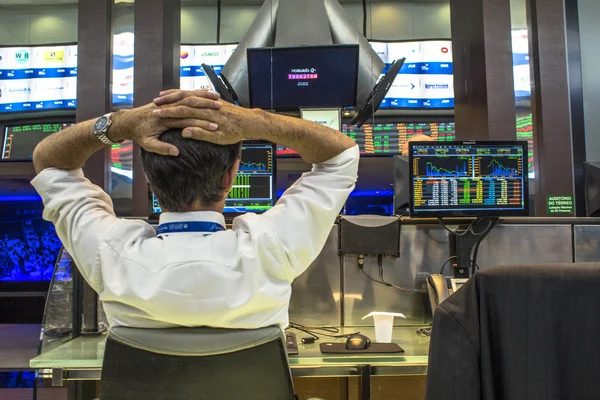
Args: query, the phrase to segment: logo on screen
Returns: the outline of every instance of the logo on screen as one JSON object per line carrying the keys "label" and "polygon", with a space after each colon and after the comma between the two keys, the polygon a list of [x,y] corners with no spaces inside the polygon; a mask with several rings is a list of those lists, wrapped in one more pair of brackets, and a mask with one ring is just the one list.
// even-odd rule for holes
{"label": "logo on screen", "polygon": [[61,64],[64,60],[64,52],[65,51],[62,50],[58,51],[44,51],[43,56],[44,62],[61,62]]}
{"label": "logo on screen", "polygon": [[26,50],[20,50],[16,52],[15,53],[15,61],[21,64],[28,62],[29,58],[29,52]]}
{"label": "logo on screen", "polygon": [[180,58],[183,59],[187,59],[189,57],[189,53],[186,51],[184,51],[180,53]]}
{"label": "logo on screen", "polygon": [[441,52],[445,54],[449,52],[449,49],[446,47],[442,47]]}
{"label": "logo on screen", "polygon": [[217,52],[205,52],[200,55],[203,57],[218,57],[219,55],[219,53]]}

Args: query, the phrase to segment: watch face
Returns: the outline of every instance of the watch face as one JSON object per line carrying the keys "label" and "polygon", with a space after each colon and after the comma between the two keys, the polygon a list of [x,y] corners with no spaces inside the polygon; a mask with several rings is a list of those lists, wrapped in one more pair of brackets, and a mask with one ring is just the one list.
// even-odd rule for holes
{"label": "watch face", "polygon": [[98,119],[95,123],[93,128],[95,132],[99,132],[104,130],[107,126],[108,122],[108,118],[105,116],[103,116],[99,118]]}

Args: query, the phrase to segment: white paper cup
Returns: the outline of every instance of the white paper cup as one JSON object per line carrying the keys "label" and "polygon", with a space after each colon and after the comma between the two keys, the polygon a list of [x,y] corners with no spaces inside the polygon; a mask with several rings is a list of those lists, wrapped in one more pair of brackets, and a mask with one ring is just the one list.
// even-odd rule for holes
{"label": "white paper cup", "polygon": [[379,315],[375,314],[374,317],[375,334],[375,338],[376,342],[381,343],[391,343],[392,339],[394,315]]}
{"label": "white paper cup", "polygon": [[375,336],[375,341],[379,343],[392,343],[394,317],[398,317],[405,318],[403,314],[399,313],[381,312],[372,312],[363,318],[364,319],[371,316],[374,318]]}

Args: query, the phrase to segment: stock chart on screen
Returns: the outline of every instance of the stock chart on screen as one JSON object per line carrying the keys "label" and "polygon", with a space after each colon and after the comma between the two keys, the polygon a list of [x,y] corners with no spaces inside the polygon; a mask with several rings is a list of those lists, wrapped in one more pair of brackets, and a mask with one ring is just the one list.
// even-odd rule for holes
{"label": "stock chart on screen", "polygon": [[348,124],[342,124],[342,132],[354,139],[359,146],[361,154],[368,155],[387,155],[400,154],[405,143],[414,136],[422,134],[430,137],[435,141],[443,142],[455,140],[455,124],[451,121],[442,121],[440,122],[405,122],[365,124],[359,128],[354,125]]}
{"label": "stock chart on screen", "polygon": [[242,144],[242,154],[239,169],[232,188],[226,200],[224,213],[262,212],[268,210],[274,205],[274,146],[271,144]]}
{"label": "stock chart on screen", "polygon": [[411,210],[415,216],[470,216],[493,215],[527,215],[528,190],[527,157],[527,142],[461,142],[433,143],[425,145],[411,145],[409,159],[411,183]]}

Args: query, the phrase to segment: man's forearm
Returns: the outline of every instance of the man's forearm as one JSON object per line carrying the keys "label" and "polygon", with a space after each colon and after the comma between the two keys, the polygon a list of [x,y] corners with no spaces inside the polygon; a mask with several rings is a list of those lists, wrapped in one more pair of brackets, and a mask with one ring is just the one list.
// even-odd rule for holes
{"label": "man's forearm", "polygon": [[258,110],[252,110],[257,112],[257,118],[262,125],[257,131],[258,137],[281,145],[296,150],[301,157],[307,162],[312,163],[318,163],[326,161],[332,158],[346,150],[355,146],[354,140],[339,131],[326,127],[316,123],[296,118],[282,116]]}
{"label": "man's forearm", "polygon": [[[95,119],[79,123],[73,126],[51,135],[38,144],[35,149],[33,156],[33,161],[35,169],[38,174],[43,170],[47,168],[55,168],[71,170],[81,168],[90,156],[105,146],[102,142],[95,137],[93,130]],[[125,131],[128,129],[126,124],[122,124],[122,117],[123,112],[118,112],[113,114],[111,118],[113,122],[107,135],[113,140],[120,140],[120,138],[126,137]]]}

